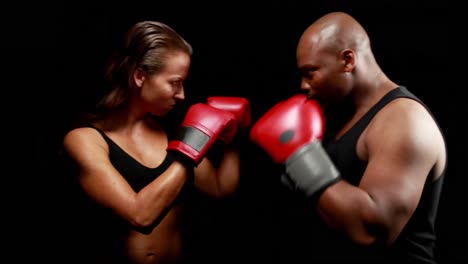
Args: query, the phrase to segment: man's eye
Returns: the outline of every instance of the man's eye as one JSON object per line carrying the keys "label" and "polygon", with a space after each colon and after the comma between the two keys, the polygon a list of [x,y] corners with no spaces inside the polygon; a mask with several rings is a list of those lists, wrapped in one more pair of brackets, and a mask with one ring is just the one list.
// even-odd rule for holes
{"label": "man's eye", "polygon": [[303,77],[309,79],[313,79],[314,74],[312,73],[314,72],[310,72],[310,71],[305,73],[304,72]]}

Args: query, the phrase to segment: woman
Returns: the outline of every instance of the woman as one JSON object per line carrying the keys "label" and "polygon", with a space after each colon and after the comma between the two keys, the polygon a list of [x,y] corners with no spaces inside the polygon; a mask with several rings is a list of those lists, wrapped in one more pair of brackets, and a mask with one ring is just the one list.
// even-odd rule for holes
{"label": "woman", "polygon": [[[107,78],[111,89],[101,100],[94,116],[88,122],[69,131],[64,137],[63,144],[65,152],[76,167],[77,177],[80,188],[94,213],[86,211],[90,225],[89,230],[94,230],[90,238],[83,243],[92,259],[86,259],[87,263],[182,263],[184,254],[183,221],[184,206],[192,186],[216,197],[222,197],[233,193],[238,185],[239,175],[239,154],[236,148],[225,143],[220,161],[215,163],[205,157],[206,151],[215,143],[211,142],[196,160],[178,149],[184,137],[174,138],[164,118],[178,103],[184,100],[184,81],[188,75],[192,52],[191,45],[167,25],[154,21],[143,21],[135,24],[127,33],[123,47],[110,62]],[[248,106],[245,99],[234,99],[238,112],[234,115],[227,111],[219,110],[224,102],[208,109],[217,118],[225,120],[226,126],[214,128],[216,135],[225,133],[229,124],[239,124],[239,118],[249,120]],[[191,121],[209,114],[185,116],[185,122]],[[191,113],[205,110],[207,104],[199,108],[190,108]],[[194,120],[198,123],[203,124],[203,120]],[[226,104],[233,104],[229,99]],[[94,250],[88,245],[95,245]],[[231,127],[230,132],[237,131]]]}

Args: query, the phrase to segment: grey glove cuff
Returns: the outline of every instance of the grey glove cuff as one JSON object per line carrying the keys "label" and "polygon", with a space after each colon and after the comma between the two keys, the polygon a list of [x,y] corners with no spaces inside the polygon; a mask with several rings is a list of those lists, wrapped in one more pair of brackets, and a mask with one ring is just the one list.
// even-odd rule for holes
{"label": "grey glove cuff", "polygon": [[340,179],[340,173],[336,168],[328,155],[323,148],[320,141],[316,141],[308,144],[295,151],[285,162],[285,172],[294,185],[294,189],[299,190],[304,193],[308,197],[310,197],[319,191]]}

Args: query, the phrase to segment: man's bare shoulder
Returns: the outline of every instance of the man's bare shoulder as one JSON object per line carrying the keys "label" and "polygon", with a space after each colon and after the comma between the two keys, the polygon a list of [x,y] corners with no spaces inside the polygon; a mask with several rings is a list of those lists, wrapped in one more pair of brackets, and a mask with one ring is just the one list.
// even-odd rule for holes
{"label": "man's bare shoulder", "polygon": [[393,146],[401,149],[412,150],[419,152],[432,151],[439,148],[443,141],[442,133],[439,128],[435,120],[427,108],[419,102],[413,99],[405,98],[398,98],[387,104],[373,119],[367,130],[366,136],[367,142],[373,145],[380,145]]}

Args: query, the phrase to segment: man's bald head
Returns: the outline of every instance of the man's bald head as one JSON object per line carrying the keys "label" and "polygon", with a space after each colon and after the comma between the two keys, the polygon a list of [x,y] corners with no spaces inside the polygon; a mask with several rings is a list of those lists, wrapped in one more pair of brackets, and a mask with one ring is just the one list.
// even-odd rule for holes
{"label": "man's bald head", "polygon": [[297,66],[302,75],[301,89],[308,92],[309,97],[315,97],[325,102],[339,102],[352,93],[357,83],[365,83],[368,76],[377,76],[381,71],[373,56],[368,35],[363,27],[354,18],[347,14],[342,12],[332,12],[321,17],[309,26],[303,33],[299,41],[296,52]]}
{"label": "man's bald head", "polygon": [[334,52],[346,49],[352,49],[357,52],[357,51],[368,50],[370,47],[369,42],[369,38],[366,32],[359,22],[349,15],[342,12],[332,12],[321,17],[309,26],[303,33],[298,44],[298,53],[303,52],[309,49],[320,50],[326,50]]}

